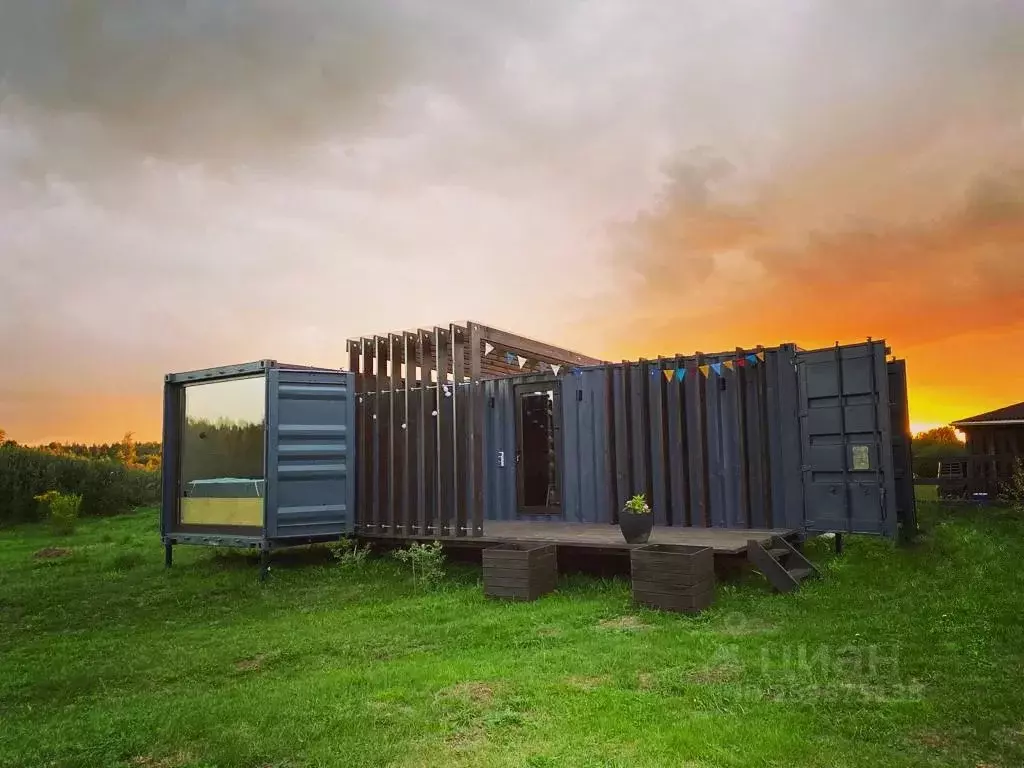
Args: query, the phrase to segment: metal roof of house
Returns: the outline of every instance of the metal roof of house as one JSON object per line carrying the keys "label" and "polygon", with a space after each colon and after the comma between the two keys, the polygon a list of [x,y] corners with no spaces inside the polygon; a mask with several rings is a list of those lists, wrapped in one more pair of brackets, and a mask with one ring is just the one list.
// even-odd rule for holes
{"label": "metal roof of house", "polygon": [[1003,408],[953,422],[954,427],[972,426],[1024,425],[1024,402],[1008,406]]}

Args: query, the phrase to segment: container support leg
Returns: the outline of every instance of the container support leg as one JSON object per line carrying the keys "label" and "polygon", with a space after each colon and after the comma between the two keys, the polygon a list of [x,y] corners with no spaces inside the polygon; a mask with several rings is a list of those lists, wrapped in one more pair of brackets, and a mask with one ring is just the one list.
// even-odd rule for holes
{"label": "container support leg", "polygon": [[266,581],[269,577],[270,567],[270,553],[268,548],[260,548],[260,567],[259,580],[262,582]]}
{"label": "container support leg", "polygon": [[838,531],[835,535],[835,551],[837,555],[842,555],[844,551],[844,534]]}
{"label": "container support leg", "polygon": [[173,543],[166,543],[164,548],[165,552],[164,564],[166,569],[172,568],[173,558]]}

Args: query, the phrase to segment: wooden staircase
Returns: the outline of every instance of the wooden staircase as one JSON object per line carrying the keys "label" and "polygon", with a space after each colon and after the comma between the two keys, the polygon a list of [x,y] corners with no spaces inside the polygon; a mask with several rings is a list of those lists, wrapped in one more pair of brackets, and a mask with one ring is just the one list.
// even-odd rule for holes
{"label": "wooden staircase", "polygon": [[786,593],[796,590],[805,578],[821,575],[818,569],[786,539],[781,537],[774,537],[767,547],[755,540],[748,540],[748,559],[759,571],[763,573],[776,591]]}

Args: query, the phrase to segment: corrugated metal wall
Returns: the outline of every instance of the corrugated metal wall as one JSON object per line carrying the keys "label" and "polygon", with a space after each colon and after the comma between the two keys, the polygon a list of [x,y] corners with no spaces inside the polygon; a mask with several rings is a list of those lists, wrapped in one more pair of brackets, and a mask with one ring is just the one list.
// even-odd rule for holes
{"label": "corrugated metal wall", "polygon": [[[556,380],[561,390],[562,437],[561,485],[564,521],[615,523],[619,507],[634,493],[645,493],[652,504],[658,525],[725,527],[797,527],[802,517],[802,488],[800,478],[800,440],[796,398],[795,347],[789,345],[775,349],[683,357],[568,370],[557,376],[524,376],[485,382],[485,491],[487,520],[517,519],[515,450],[515,386]],[[710,376],[700,373],[700,366],[729,366]],[[746,357],[759,353],[763,356],[752,363]],[[680,369],[688,370],[681,380],[674,372]]]}
{"label": "corrugated metal wall", "polygon": [[[619,508],[632,495],[643,492],[651,503],[657,525],[738,528],[805,528],[808,521],[820,528],[893,534],[896,494],[890,411],[905,415],[906,387],[893,395],[900,402],[890,403],[884,342],[872,343],[805,352],[792,345],[564,370],[560,376],[526,376],[485,382],[484,471],[487,520],[517,519],[515,407],[515,386],[555,381],[561,389],[561,484],[564,521],[616,522]],[[847,474],[850,515],[826,508],[844,493],[831,481],[845,477],[836,457],[871,446],[871,472]],[[900,487],[900,508],[912,505],[912,488],[904,481]],[[837,413],[846,414],[846,426],[837,421]],[[861,425],[865,413],[874,417]]]}

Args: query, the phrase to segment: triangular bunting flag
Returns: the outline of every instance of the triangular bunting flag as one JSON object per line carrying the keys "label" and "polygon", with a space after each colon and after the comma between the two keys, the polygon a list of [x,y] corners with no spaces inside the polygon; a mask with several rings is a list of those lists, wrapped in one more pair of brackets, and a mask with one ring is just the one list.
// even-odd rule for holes
{"label": "triangular bunting flag", "polygon": [[762,351],[756,354],[756,358],[761,362],[765,362],[765,353],[766,352]]}
{"label": "triangular bunting flag", "polygon": [[740,357],[742,358],[738,358],[735,362],[736,367],[740,368],[745,367],[747,362],[746,358]]}
{"label": "triangular bunting flag", "polygon": [[748,361],[751,365],[755,365],[758,361],[758,357],[754,354],[750,354],[746,356],[747,363]]}
{"label": "triangular bunting flag", "polygon": [[675,371],[676,377],[679,381],[684,381],[687,373],[687,368],[680,368]]}
{"label": "triangular bunting flag", "polygon": [[734,362],[730,360],[728,361],[724,361],[722,364],[723,367],[729,370],[733,370],[734,368]]}
{"label": "triangular bunting flag", "polygon": [[562,366],[561,365],[551,364],[550,367],[553,372],[556,376],[559,375]]}
{"label": "triangular bunting flag", "polygon": [[665,377],[666,381],[671,382],[675,371],[668,369],[664,369],[663,373]]}
{"label": "triangular bunting flag", "polygon": [[484,349],[484,356],[488,355],[494,350],[494,346],[488,342],[485,342]]}
{"label": "triangular bunting flag", "polygon": [[711,368],[717,375],[721,376],[722,372],[722,363],[714,363],[716,364],[711,364]]}
{"label": "triangular bunting flag", "polygon": [[517,358],[518,364],[521,369],[525,366],[528,361],[527,358],[521,356],[517,356]]}
{"label": "triangular bunting flag", "polygon": [[506,363],[510,365],[516,362],[516,355],[511,352],[506,352],[505,359]]}
{"label": "triangular bunting flag", "polygon": [[573,375],[576,376],[581,376],[582,374],[582,369],[578,367],[574,367],[572,370]]}
{"label": "triangular bunting flag", "polygon": [[706,365],[701,365],[698,369],[703,376],[707,377],[710,371],[710,366]]}

